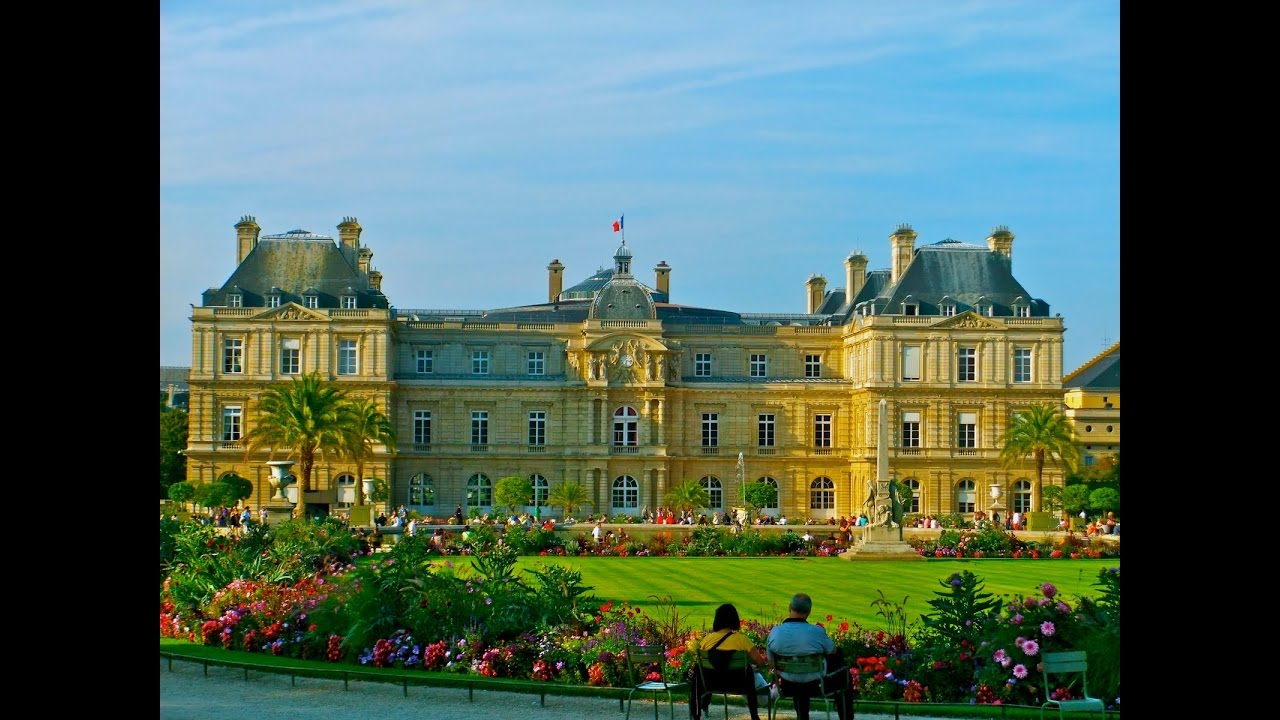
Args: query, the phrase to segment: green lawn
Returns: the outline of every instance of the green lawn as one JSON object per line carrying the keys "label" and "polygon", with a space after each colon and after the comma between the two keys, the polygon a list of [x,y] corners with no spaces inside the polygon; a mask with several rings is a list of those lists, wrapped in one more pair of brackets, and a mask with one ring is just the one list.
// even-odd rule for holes
{"label": "green lawn", "polygon": [[985,590],[996,595],[1038,595],[1041,583],[1052,582],[1068,602],[1074,604],[1077,596],[1097,594],[1093,583],[1100,569],[1119,566],[1119,560],[1006,560],[845,561],[834,558],[806,558],[552,557],[521,557],[517,568],[535,567],[537,563],[564,564],[579,570],[597,598],[640,605],[648,613],[658,608],[652,596],[670,596],[690,626],[709,626],[716,607],[723,602],[733,602],[744,619],[753,618],[773,622],[785,616],[789,598],[796,592],[807,592],[814,600],[813,620],[823,620],[829,614],[873,629],[885,626],[872,604],[882,589],[886,598],[905,607],[909,622],[932,610],[927,603],[951,573],[969,570],[985,581]]}

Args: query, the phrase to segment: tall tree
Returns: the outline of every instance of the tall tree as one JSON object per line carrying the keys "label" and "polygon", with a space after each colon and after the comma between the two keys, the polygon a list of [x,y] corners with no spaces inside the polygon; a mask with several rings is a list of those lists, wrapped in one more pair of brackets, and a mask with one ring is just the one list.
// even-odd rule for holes
{"label": "tall tree", "polygon": [[700,508],[706,508],[710,502],[709,494],[699,480],[687,479],[674,483],[667,491],[664,497],[664,503],[670,508],[682,511],[686,510],[695,511]]}
{"label": "tall tree", "polygon": [[389,453],[394,453],[396,440],[394,428],[388,417],[378,409],[376,401],[372,398],[363,398],[345,403],[342,409],[342,441],[338,449],[341,456],[353,462],[356,467],[357,484],[356,491],[357,505],[364,505],[363,480],[363,471],[366,461],[374,455],[376,445],[380,444],[386,447]]}
{"label": "tall tree", "polygon": [[[273,456],[276,451],[286,451],[286,457],[297,457],[301,483],[300,492],[310,492],[312,472],[316,459],[341,447],[343,440],[344,405],[347,401],[345,392],[333,386],[324,384],[317,373],[297,377],[289,385],[273,387],[265,392],[259,405],[259,413],[255,423],[243,436],[247,455],[268,448]],[[295,509],[295,517],[302,517],[306,508],[300,493]]]}
{"label": "tall tree", "polygon": [[160,411],[160,491],[161,499],[168,497],[167,488],[174,483],[186,481],[186,457],[183,453],[187,445],[188,433],[188,413],[180,408],[168,408],[162,403]]}
{"label": "tall tree", "polygon": [[550,489],[548,496],[547,505],[564,508],[566,518],[571,517],[576,509],[592,503],[586,489],[578,481],[567,481],[557,484]]}
{"label": "tall tree", "polygon": [[1036,482],[1034,492],[1036,512],[1042,511],[1043,472],[1046,462],[1053,462],[1071,471],[1079,459],[1079,449],[1075,444],[1071,423],[1057,404],[1044,403],[1030,405],[1023,411],[1015,414],[1009,427],[997,441],[1001,448],[999,457],[1003,465],[1007,467],[1028,457],[1034,458],[1036,470]]}
{"label": "tall tree", "polygon": [[498,505],[507,507],[510,514],[515,514],[517,507],[527,505],[532,501],[533,493],[533,485],[527,477],[519,476],[507,476],[499,479],[495,485],[494,494],[495,501]]}

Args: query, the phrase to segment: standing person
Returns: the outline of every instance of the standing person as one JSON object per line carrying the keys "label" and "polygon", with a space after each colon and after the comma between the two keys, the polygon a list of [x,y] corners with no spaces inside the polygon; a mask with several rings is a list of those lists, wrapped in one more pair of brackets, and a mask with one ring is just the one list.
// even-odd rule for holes
{"label": "standing person", "polygon": [[407,535],[412,537],[416,535],[417,525],[417,518],[415,517],[410,520],[407,526]]}
{"label": "standing person", "polygon": [[462,507],[459,503],[456,508],[453,518],[453,524],[458,525],[462,525],[464,517]]}
{"label": "standing person", "polygon": [[[725,672],[728,667],[717,667],[719,658],[708,653],[712,650],[747,652],[754,676],[754,691],[745,695],[752,720],[759,720],[757,692],[769,689],[769,683],[757,669],[768,665],[768,657],[745,636],[740,633],[741,625],[739,614],[734,605],[726,602],[717,608],[714,615],[712,630],[699,639],[690,642],[700,653],[707,656],[716,672]],[[690,698],[691,707],[696,700],[699,711],[694,717],[707,713],[712,693],[703,693],[700,689],[692,694]]]}
{"label": "standing person", "polygon": [[267,524],[268,515],[268,511],[266,507],[262,505],[259,512],[259,518],[260,524],[265,525]]}
{"label": "standing person", "polygon": [[789,602],[789,616],[771,630],[766,643],[768,656],[771,662],[778,656],[800,656],[820,653],[827,655],[827,674],[824,679],[821,673],[781,673],[781,696],[793,698],[797,720],[809,720],[810,699],[818,691],[818,680],[823,679],[828,693],[834,692],[834,699],[840,720],[848,720],[851,716],[849,685],[849,671],[833,641],[822,627],[808,623],[807,619],[812,612],[812,599],[806,593],[796,593]]}
{"label": "standing person", "polygon": [[247,504],[241,513],[240,523],[242,531],[246,532],[250,529],[252,522],[252,518],[253,516],[250,508]]}
{"label": "standing person", "polygon": [[591,533],[594,540],[595,544],[599,545],[602,542],[603,534],[602,524],[598,521],[597,522]]}

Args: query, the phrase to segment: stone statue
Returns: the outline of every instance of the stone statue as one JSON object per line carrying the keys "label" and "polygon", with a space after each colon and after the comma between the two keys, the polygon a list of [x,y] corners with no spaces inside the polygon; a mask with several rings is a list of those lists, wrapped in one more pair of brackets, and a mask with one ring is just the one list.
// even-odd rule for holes
{"label": "stone statue", "polygon": [[889,499],[890,517],[894,525],[901,527],[904,514],[903,504],[899,495],[900,487],[896,480],[890,478],[889,485]]}

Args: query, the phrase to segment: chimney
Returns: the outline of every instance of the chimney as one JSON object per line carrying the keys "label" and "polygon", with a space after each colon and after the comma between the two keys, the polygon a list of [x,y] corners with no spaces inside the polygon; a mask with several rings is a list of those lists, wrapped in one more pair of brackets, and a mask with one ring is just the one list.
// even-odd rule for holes
{"label": "chimney", "polygon": [[807,291],[807,308],[806,312],[810,314],[816,313],[823,300],[827,281],[825,277],[817,274],[812,274],[806,283]]}
{"label": "chimney", "polygon": [[848,256],[845,261],[846,271],[846,304],[852,305],[854,299],[865,283],[866,270],[868,262],[867,258],[859,251],[855,251]]}
{"label": "chimney", "polygon": [[246,215],[242,217],[240,222],[235,225],[237,233],[237,265],[243,262],[247,256],[257,244],[259,235],[261,229],[254,217]]}
{"label": "chimney", "polygon": [[381,286],[383,275],[380,271],[372,270],[369,273],[369,287],[374,291],[381,293]]}
{"label": "chimney", "polygon": [[992,233],[987,239],[987,243],[990,250],[1002,254],[1011,262],[1011,258],[1012,246],[1015,236],[1005,225],[1000,225],[993,228]]}
{"label": "chimney", "polygon": [[892,253],[892,270],[891,283],[897,283],[912,260],[914,251],[914,242],[918,235],[909,224],[899,224],[896,231],[890,236]]}
{"label": "chimney", "polygon": [[355,217],[344,217],[342,221],[337,227],[341,245],[348,248],[355,249],[359,247],[359,239],[362,232],[362,228],[358,223]]}
{"label": "chimney", "polygon": [[664,259],[655,266],[656,282],[655,289],[667,296],[667,302],[670,302],[669,285],[669,277],[671,269]]}
{"label": "chimney", "polygon": [[367,274],[370,269],[371,260],[373,253],[371,249],[366,246],[358,249],[357,267],[359,272]]}
{"label": "chimney", "polygon": [[563,289],[563,271],[565,266],[560,263],[558,259],[553,259],[551,263],[547,266],[549,283],[548,302],[552,303],[556,302]]}

